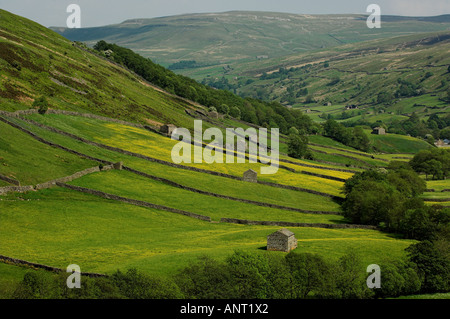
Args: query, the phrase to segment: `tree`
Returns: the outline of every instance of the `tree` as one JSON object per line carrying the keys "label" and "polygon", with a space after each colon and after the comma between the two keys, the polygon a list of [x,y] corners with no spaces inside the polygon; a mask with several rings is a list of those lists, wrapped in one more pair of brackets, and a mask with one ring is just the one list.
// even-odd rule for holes
{"label": "tree", "polygon": [[339,258],[335,272],[336,286],[342,299],[361,299],[370,297],[373,293],[367,286],[365,276],[365,269],[359,256],[353,251],[350,251],[340,258]]}
{"label": "tree", "polygon": [[308,104],[314,103],[316,102],[313,96],[314,95],[308,95],[305,100],[305,103]]}
{"label": "tree", "polygon": [[397,297],[403,295],[410,295],[419,292],[421,285],[420,279],[414,268],[414,264],[406,261],[397,261],[399,262],[384,264],[380,265],[381,270],[381,289],[376,289],[375,291],[376,297],[380,298]]}
{"label": "tree", "polygon": [[241,115],[241,111],[240,110],[237,106],[234,106],[230,108],[230,110],[229,115],[237,119],[240,119]]}
{"label": "tree", "polygon": [[226,262],[228,270],[232,277],[232,282],[236,298],[241,299],[247,299],[256,298],[261,299],[266,298],[268,294],[268,290],[270,290],[268,278],[268,274],[270,273],[268,260],[259,254],[253,254],[241,251],[235,251],[234,254],[227,258]]}
{"label": "tree", "polygon": [[[374,170],[370,170],[354,174],[351,178],[346,181],[343,188],[345,198],[341,205],[342,207],[344,216],[353,222],[374,225],[384,224],[388,229],[397,230],[404,211],[422,203],[420,200],[414,201],[418,196],[422,194],[426,187],[425,183],[414,171],[404,168],[399,168],[395,169],[391,169],[385,173]],[[408,203],[411,207],[405,207]]]}
{"label": "tree", "polygon": [[291,127],[289,130],[289,135],[294,134],[294,135],[298,135],[299,133],[298,129],[295,127]]}
{"label": "tree", "polygon": [[292,298],[299,298],[303,299],[313,292],[316,297],[321,296],[328,296],[333,294],[335,287],[330,267],[320,256],[308,253],[298,254],[294,252],[290,252],[286,257],[286,262],[292,276],[292,283],[290,287]]}
{"label": "tree", "polygon": [[233,298],[235,297],[231,274],[226,265],[215,260],[207,256],[200,256],[197,261],[182,269],[180,273],[176,275],[175,280],[186,298],[195,299],[220,299]]}
{"label": "tree", "polygon": [[140,272],[136,269],[130,269],[125,273],[118,271],[112,275],[112,282],[118,287],[122,295],[131,299],[175,299],[184,298],[179,288],[172,280],[154,276],[151,276]]}
{"label": "tree", "polygon": [[428,241],[422,241],[407,248],[408,256],[411,262],[413,262],[416,266],[420,277],[422,281],[422,292],[447,292],[450,288],[450,263],[449,259],[442,255],[432,242]]}
{"label": "tree", "polygon": [[48,110],[49,105],[48,104],[47,99],[44,97],[46,96],[41,96],[32,103],[33,107],[37,107],[38,109],[39,114],[45,114]]}
{"label": "tree", "polygon": [[418,173],[426,174],[426,178],[428,178],[428,175],[432,175],[434,179],[444,179],[448,177],[450,172],[450,151],[443,149],[433,148],[428,150],[423,150],[417,153],[410,162],[411,167]]}
{"label": "tree", "polygon": [[389,228],[390,224],[391,216],[395,216],[404,198],[394,187],[386,182],[364,181],[355,186],[352,190],[346,197],[342,205],[343,211],[343,215],[354,223],[359,223],[377,226],[384,221]]}
{"label": "tree", "polygon": [[308,139],[306,135],[303,135],[292,133],[289,135],[288,146],[288,156],[299,159],[304,158],[310,157],[310,153],[308,147]]}
{"label": "tree", "polygon": [[370,141],[368,137],[361,127],[354,127],[353,130],[353,135],[351,145],[352,146],[357,149],[368,152],[370,148]]}
{"label": "tree", "polygon": [[410,198],[421,195],[426,189],[426,182],[416,173],[411,169],[403,168],[399,168],[394,171],[390,171],[387,176],[389,183],[395,186],[397,190],[398,190],[407,197]]}

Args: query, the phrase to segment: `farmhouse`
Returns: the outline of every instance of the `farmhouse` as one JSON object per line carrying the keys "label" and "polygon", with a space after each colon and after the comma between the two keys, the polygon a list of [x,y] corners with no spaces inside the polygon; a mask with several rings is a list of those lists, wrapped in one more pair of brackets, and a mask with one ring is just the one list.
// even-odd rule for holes
{"label": "farmhouse", "polygon": [[172,135],[173,132],[176,128],[176,126],[172,124],[167,124],[160,127],[160,132],[164,133],[168,135]]}
{"label": "farmhouse", "polygon": [[380,127],[375,127],[377,128],[374,128],[371,134],[380,135],[386,135],[386,130],[384,128]]}
{"label": "farmhouse", "polygon": [[270,235],[267,238],[267,251],[281,251],[288,252],[296,248],[297,248],[297,240],[292,232],[287,229],[282,229]]}
{"label": "farmhouse", "polygon": [[244,171],[243,177],[243,181],[252,182],[256,183],[257,181],[257,172],[251,169],[250,169],[245,172]]}

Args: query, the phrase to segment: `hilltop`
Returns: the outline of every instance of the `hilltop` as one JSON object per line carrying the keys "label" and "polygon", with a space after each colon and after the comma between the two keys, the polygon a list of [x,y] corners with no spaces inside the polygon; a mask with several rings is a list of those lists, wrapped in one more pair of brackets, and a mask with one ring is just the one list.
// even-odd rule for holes
{"label": "hilltop", "polygon": [[210,65],[220,69],[224,66],[240,61],[250,61],[258,59],[275,58],[344,44],[415,33],[447,30],[450,26],[450,15],[426,18],[414,18],[391,16],[384,17],[383,27],[375,31],[366,27],[366,15],[312,15],[269,12],[248,12],[235,11],[231,12],[178,15],[174,16],[149,19],[133,19],[114,25],[93,28],[71,29],[57,27],[51,28],[72,41],[81,41],[93,46],[97,41],[102,40],[124,46],[167,67],[181,61],[191,61],[190,65],[178,64],[178,68],[189,69]]}

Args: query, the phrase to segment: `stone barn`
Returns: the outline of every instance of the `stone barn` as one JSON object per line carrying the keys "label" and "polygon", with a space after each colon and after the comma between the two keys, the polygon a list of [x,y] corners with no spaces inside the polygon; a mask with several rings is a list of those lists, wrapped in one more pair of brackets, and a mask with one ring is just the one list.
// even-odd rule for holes
{"label": "stone barn", "polygon": [[377,127],[373,129],[372,134],[379,135],[386,135],[386,130],[384,128],[380,127]]}
{"label": "stone barn", "polygon": [[208,113],[209,117],[214,119],[218,119],[219,117],[219,113],[216,111],[212,111]]}
{"label": "stone barn", "polygon": [[160,132],[167,134],[167,135],[171,136],[173,132],[177,127],[175,125],[171,124],[166,124],[160,127]]}
{"label": "stone barn", "polygon": [[251,169],[250,169],[245,172],[244,171],[243,177],[243,181],[257,183],[257,172]]}
{"label": "stone barn", "polygon": [[113,164],[113,168],[117,170],[123,170],[123,162],[118,162]]}
{"label": "stone barn", "polygon": [[287,229],[282,229],[270,235],[267,238],[267,251],[279,251],[288,252],[296,248],[297,248],[297,240],[292,232]]}

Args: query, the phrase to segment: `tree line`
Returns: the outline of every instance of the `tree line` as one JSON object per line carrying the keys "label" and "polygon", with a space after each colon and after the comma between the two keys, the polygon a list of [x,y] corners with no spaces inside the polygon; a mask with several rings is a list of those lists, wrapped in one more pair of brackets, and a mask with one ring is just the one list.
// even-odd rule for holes
{"label": "tree line", "polygon": [[398,234],[404,238],[421,241],[411,246],[407,249],[411,261],[416,264],[417,273],[422,283],[421,290],[428,292],[450,291],[450,209],[438,205],[430,206],[426,205],[420,197],[426,189],[425,181],[414,171],[409,163],[392,161],[387,170],[370,170],[358,173],[345,182],[343,190],[345,198],[342,204],[343,214],[350,222],[377,226],[386,231]]}
{"label": "tree line", "polygon": [[[171,276],[155,276],[132,268],[124,272],[118,270],[109,277],[94,278],[81,277],[81,289],[68,289],[66,283],[68,274],[56,274],[43,271],[30,271],[25,274],[23,279],[16,287],[11,297],[19,299],[309,299],[366,299],[392,297],[433,291],[434,285],[439,284],[435,273],[424,278],[422,274],[425,262],[426,249],[412,247],[407,258],[391,263],[381,263],[381,289],[371,289],[367,288],[367,265],[363,264],[360,256],[353,251],[349,251],[336,260],[329,260],[317,254],[291,252],[287,254],[260,253],[236,251],[221,262],[206,255],[200,257]],[[445,291],[445,286],[438,291]]]}

